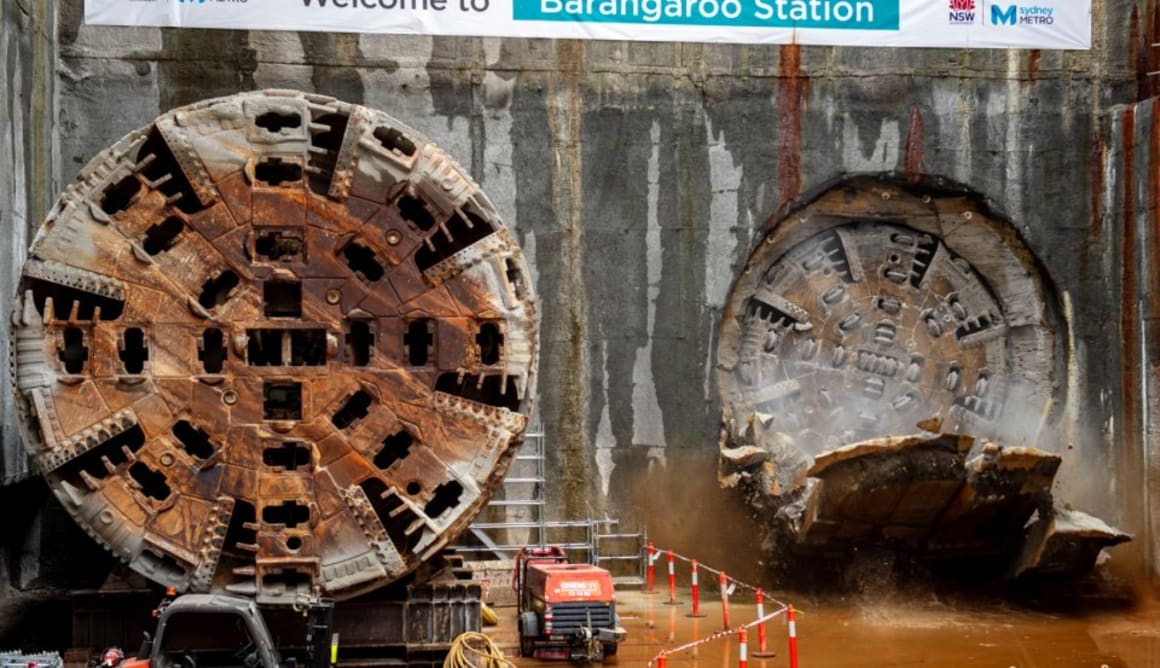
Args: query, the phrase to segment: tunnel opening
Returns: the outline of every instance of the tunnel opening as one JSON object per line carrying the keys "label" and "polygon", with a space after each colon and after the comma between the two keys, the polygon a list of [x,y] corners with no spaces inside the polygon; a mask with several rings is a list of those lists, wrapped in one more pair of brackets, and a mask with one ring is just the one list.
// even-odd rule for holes
{"label": "tunnel opening", "polygon": [[[716,363],[723,418],[720,483],[737,489],[765,521],[761,527],[779,555],[801,567],[801,559],[838,549],[883,550],[919,560],[981,557],[1000,548],[1009,564],[1033,538],[1028,527],[1035,517],[1058,517],[1051,491],[1058,446],[1051,420],[1065,400],[1056,375],[1067,350],[1054,330],[1058,321],[1048,280],[1009,222],[993,216],[981,198],[947,189],[897,185],[888,178],[853,177],[820,192],[762,229],[734,286],[720,328]],[[1112,529],[1093,541],[1112,546],[1123,537]],[[1035,490],[1033,502],[1015,490]],[[1007,486],[982,482],[1003,477]]]}

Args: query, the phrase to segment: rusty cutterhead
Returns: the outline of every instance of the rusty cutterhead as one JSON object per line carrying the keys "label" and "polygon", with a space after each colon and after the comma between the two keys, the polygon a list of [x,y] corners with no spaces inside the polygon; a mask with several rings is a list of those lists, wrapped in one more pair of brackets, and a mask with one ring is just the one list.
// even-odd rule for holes
{"label": "rusty cutterhead", "polygon": [[400,578],[442,549],[471,521],[500,483],[526,427],[536,371],[537,339],[533,292],[521,251],[478,186],[428,140],[383,113],[320,96],[271,90],[216,99],[168,112],[96,157],[64,194],[33,242],[19,288],[13,331],[16,385],[26,446],[59,500],[87,532],[136,570],[157,582],[186,591],[230,591],[254,595],[261,602],[290,602],[307,591],[347,597]]}

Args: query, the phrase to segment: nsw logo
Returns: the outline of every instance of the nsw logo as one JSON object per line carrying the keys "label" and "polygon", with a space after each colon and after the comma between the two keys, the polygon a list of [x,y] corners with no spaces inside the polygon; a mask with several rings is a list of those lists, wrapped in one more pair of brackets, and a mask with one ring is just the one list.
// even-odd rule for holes
{"label": "nsw logo", "polygon": [[948,0],[948,20],[950,24],[973,24],[976,19],[976,5],[975,0]]}

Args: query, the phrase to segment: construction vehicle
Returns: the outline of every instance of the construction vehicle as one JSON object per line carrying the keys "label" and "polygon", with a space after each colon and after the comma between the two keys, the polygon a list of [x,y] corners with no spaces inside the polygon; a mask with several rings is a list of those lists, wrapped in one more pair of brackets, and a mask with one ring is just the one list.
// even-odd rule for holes
{"label": "construction vehicle", "polygon": [[[91,604],[71,595],[74,647],[123,646],[141,636],[123,637],[163,587],[207,596],[181,605],[231,609],[256,632],[260,613],[280,642],[303,635],[276,620],[309,600],[335,599],[334,623],[353,659],[437,663],[457,632],[479,629],[480,586],[440,575],[458,570],[446,550],[489,502],[517,453],[531,413],[538,349],[534,294],[519,247],[478,185],[428,139],[384,113],[321,96],[291,91],[262,91],[209,100],[164,113],[148,126],[129,134],[84,167],[37,232],[17,288],[12,330],[15,401],[27,451],[66,513],[125,566],[92,576],[131,585],[98,592]],[[239,596],[258,605],[232,605],[223,595]],[[241,656],[268,665],[273,655]]]}
{"label": "construction vehicle", "polygon": [[[236,666],[247,668],[285,668],[299,665],[297,656],[282,656],[260,610],[253,599],[226,594],[191,594],[179,597],[160,608],[155,634],[146,637],[135,659],[126,662],[122,668],[222,668]],[[338,637],[332,634],[334,602],[330,599],[319,598],[299,606],[306,617],[304,668],[328,668],[336,659]]]}
{"label": "construction vehicle", "polygon": [[615,613],[614,587],[611,572],[593,565],[571,563],[560,546],[541,547],[525,547],[517,554],[513,583],[517,596],[518,624],[521,656],[532,657],[539,649],[563,649],[567,658],[577,662],[600,661],[617,653],[618,644],[626,635]]}

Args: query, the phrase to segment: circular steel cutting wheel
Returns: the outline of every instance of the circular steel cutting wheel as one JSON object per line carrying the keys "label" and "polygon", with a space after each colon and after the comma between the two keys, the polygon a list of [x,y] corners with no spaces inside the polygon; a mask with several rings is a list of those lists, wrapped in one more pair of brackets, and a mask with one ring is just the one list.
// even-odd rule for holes
{"label": "circular steel cutting wheel", "polygon": [[285,604],[310,591],[344,598],[398,579],[445,547],[478,513],[505,474],[530,414],[537,348],[534,298],[521,252],[488,200],[456,164],[422,136],[380,112],[314,95],[272,90],[216,99],[175,110],[121,140],[86,166],[40,229],[22,274],[14,320],[15,375],[26,445],[56,495],[85,530],[142,575],[184,591],[231,591]]}
{"label": "circular steel cutting wheel", "polygon": [[800,487],[813,456],[858,441],[914,433],[917,423],[930,420],[932,429],[1022,444],[1032,442],[1048,417],[1057,388],[1055,373],[1061,359],[1038,266],[1006,222],[994,219],[963,193],[944,188],[927,191],[862,177],[839,184],[772,227],[752,253],[731,294],[718,349],[718,376],[726,427],[723,454],[734,462],[753,462],[753,451],[735,449],[752,445],[768,452],[764,492],[776,494]]}

